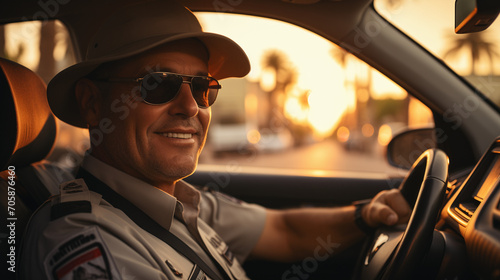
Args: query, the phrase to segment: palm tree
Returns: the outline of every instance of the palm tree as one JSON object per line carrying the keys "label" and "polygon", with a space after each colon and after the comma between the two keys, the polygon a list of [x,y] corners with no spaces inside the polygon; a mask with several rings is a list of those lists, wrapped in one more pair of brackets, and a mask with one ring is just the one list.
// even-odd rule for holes
{"label": "palm tree", "polygon": [[496,44],[485,40],[484,33],[471,33],[463,35],[454,35],[452,38],[452,45],[446,52],[442,58],[456,56],[463,50],[470,50],[471,68],[471,75],[476,75],[476,68],[478,64],[480,57],[481,53],[484,53],[488,56],[490,65],[490,72],[493,68],[493,63],[494,59],[500,57],[499,53],[496,50],[497,47]]}
{"label": "palm tree", "polygon": [[[366,69],[366,73],[360,72],[355,73],[354,81],[351,82],[354,86],[356,97],[356,110],[354,116],[346,116],[346,120],[350,123],[351,129],[361,130],[361,125],[369,120],[368,115],[368,110],[370,110],[371,100],[372,74],[372,68],[358,60],[355,60],[350,62],[361,63]],[[345,70],[349,61],[348,59],[351,54],[345,50],[339,47],[331,49],[331,55]],[[347,86],[350,82],[346,79],[343,83]]]}
{"label": "palm tree", "polygon": [[[296,83],[297,79],[297,72],[291,65],[286,54],[278,50],[269,50],[263,55],[262,62],[263,69],[270,69],[274,74],[275,80],[274,87],[269,91],[268,98],[268,113],[267,117],[268,121],[268,128],[272,128],[280,124],[276,122],[276,117],[280,120],[283,113],[283,105],[279,102],[281,94],[286,95],[288,87]],[[280,114],[277,117],[276,114]]]}
{"label": "palm tree", "polygon": [[56,21],[47,21],[42,24],[40,35],[40,43],[39,47],[40,53],[40,59],[37,72],[42,78],[46,83],[53,77],[56,71],[56,62],[54,56],[54,49],[56,45]]}

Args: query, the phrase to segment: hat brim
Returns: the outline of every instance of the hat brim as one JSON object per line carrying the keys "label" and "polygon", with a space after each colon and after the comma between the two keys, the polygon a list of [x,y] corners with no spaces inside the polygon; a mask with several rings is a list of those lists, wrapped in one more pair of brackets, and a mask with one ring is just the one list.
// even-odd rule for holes
{"label": "hat brim", "polygon": [[161,45],[178,40],[190,38],[196,38],[204,44],[209,53],[208,69],[210,74],[217,79],[222,79],[232,77],[244,77],[250,70],[250,63],[245,53],[241,47],[232,40],[219,34],[202,32],[197,32],[193,33],[186,33],[170,36],[166,39],[164,36],[145,39],[117,49],[112,55],[78,63],[58,73],[49,83],[47,89],[47,96],[50,107],[52,111],[58,118],[67,123],[77,127],[86,128],[87,124],[81,115],[75,95],[75,85],[77,81],[86,76],[99,67],[101,64],[126,58],[139,54]]}

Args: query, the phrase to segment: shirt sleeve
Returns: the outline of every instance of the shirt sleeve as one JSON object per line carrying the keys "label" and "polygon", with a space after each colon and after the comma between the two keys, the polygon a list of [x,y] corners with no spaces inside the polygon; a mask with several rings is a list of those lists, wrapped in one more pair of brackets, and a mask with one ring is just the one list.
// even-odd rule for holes
{"label": "shirt sleeve", "polygon": [[206,191],[201,191],[200,218],[219,234],[224,240],[240,263],[243,263],[256,245],[263,231],[266,218],[266,211],[264,207],[254,204],[250,204],[239,200],[233,197],[218,192]]}

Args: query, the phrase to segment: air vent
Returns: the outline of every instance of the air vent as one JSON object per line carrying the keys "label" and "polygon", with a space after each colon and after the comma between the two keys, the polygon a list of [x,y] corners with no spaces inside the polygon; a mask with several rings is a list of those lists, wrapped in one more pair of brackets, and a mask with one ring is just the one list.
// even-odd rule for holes
{"label": "air vent", "polygon": [[480,203],[479,201],[472,200],[472,201],[460,203],[455,207],[453,208],[454,212],[458,215],[458,217],[466,223],[468,223]]}
{"label": "air vent", "polygon": [[478,206],[478,203],[470,202],[466,203],[460,203],[458,208],[467,216],[470,218],[471,218]]}
{"label": "air vent", "polygon": [[[457,193],[448,209],[448,213],[462,226],[466,226],[473,216],[480,204],[491,197],[491,191],[495,190],[496,186],[500,184],[500,138],[499,138],[477,164],[472,172],[459,189],[459,193]],[[494,221],[488,221],[488,224],[495,223],[496,226],[500,227],[500,209],[492,209],[495,214]],[[492,208],[500,206],[498,204],[489,206]],[[450,192],[451,190],[454,186],[450,186]],[[452,181],[452,185],[457,183]]]}

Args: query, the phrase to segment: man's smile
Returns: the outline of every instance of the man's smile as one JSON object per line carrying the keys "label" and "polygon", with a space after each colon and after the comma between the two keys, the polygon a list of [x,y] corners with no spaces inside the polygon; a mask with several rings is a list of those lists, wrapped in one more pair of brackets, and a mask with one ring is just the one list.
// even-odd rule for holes
{"label": "man's smile", "polygon": [[177,133],[170,132],[166,133],[158,133],[161,135],[168,138],[186,139],[191,139],[193,136],[193,134],[189,133]]}

